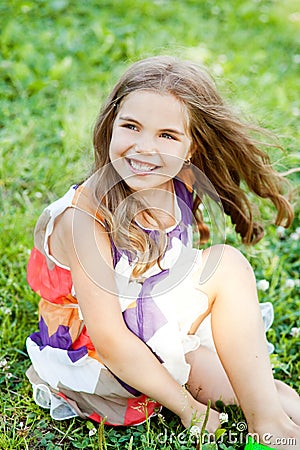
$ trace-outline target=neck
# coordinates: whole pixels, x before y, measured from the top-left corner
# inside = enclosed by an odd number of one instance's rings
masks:
[[[139,213],[136,218],[137,222],[141,224],[143,227],[150,228],[160,228],[164,229],[174,225],[176,223],[175,212],[175,202],[174,197],[175,195],[173,183],[171,179],[167,186],[162,189],[158,188],[148,189],[150,190],[141,191],[141,195],[143,196],[143,200],[149,205],[149,209],[151,216],[143,212]]]

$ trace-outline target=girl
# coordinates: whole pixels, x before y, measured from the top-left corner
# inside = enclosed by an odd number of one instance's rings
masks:
[[[28,338],[27,346],[32,365],[27,373],[34,390],[34,398],[39,405],[49,408],[53,418],[63,419],[77,415],[114,425],[128,425],[141,423],[162,405],[177,414],[185,427],[203,422],[207,401],[238,402],[246,417],[249,431],[271,448],[295,450],[295,446],[282,445],[280,439],[291,438],[300,443],[300,401],[298,395],[285,384],[273,380],[262,317],[257,298],[255,280],[250,266],[241,253],[227,245],[218,244],[201,251],[192,246],[192,225],[197,225],[202,243],[209,239],[209,231],[202,218],[200,205],[205,193],[222,206],[245,243],[254,243],[262,237],[263,228],[252,220],[252,207],[242,186],[260,197],[271,199],[277,211],[276,224],[290,225],[293,215],[290,205],[282,194],[282,179],[272,168],[266,155],[249,136],[249,129],[227,109],[207,74],[195,65],[167,57],[154,57],[135,63],[117,83],[101,111],[94,130],[95,165],[91,176],[80,185],[72,186],[65,196],[46,208],[35,228],[35,245],[28,266],[28,282],[41,297],[39,305],[39,331]],[[213,433],[220,425],[217,410],[211,410],[207,429]],[[246,449],[261,448],[258,443],[249,440]]]

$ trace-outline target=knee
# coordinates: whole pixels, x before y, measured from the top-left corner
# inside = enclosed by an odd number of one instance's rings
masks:
[[[203,251],[203,259],[205,266],[207,266],[215,271],[224,272],[229,275],[233,273],[236,277],[241,271],[245,271],[249,273],[249,275],[253,276],[253,270],[249,262],[243,254],[237,249],[229,245],[225,244],[218,244],[211,247]]]
[[[249,262],[239,250],[227,245],[215,245],[203,251],[203,270],[201,276],[201,281],[211,303],[211,309],[216,299],[221,298],[233,301],[240,301],[240,297],[242,292],[244,301],[249,298],[254,299],[257,304],[257,299],[256,282],[254,272]]]
[[[218,251],[219,253],[222,252],[222,259],[223,257],[225,263],[229,262],[236,265],[240,265],[242,264],[251,267],[247,259],[242,253],[241,251],[234,247],[226,244],[222,245],[223,244],[220,244],[213,247],[221,247]]]

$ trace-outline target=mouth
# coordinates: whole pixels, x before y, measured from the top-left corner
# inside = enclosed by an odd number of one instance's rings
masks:
[[[161,166],[156,165],[146,162],[139,161],[135,159],[127,158],[126,159],[126,160],[130,166],[134,173],[145,174],[153,172],[156,169],[160,167]]]

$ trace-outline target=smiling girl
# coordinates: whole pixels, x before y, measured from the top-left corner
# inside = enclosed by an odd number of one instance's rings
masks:
[[[248,422],[248,430],[271,448],[296,448],[278,445],[280,438],[299,439],[300,401],[298,395],[286,385],[273,379],[261,311],[258,301],[253,271],[240,252],[222,243],[201,251],[193,246],[193,225],[198,228],[201,243],[208,240],[209,232],[199,207],[206,193],[228,214],[245,243],[254,243],[263,236],[263,227],[252,220],[252,207],[242,186],[247,185],[249,191],[272,201],[277,211],[276,223],[290,226],[293,216],[290,205],[282,194],[282,177],[271,168],[268,157],[249,136],[251,128],[238,120],[224,104],[207,74],[197,66],[168,57],[154,57],[135,63],[119,80],[99,114],[94,133],[95,162],[93,172],[83,183],[71,187],[65,195],[45,209],[35,228],[35,244],[28,266],[28,282],[41,297],[39,305],[39,331],[27,338],[27,346],[32,365],[27,373],[33,387],[35,400],[40,406],[50,408],[51,417],[61,419],[78,416],[113,425],[129,425],[141,423],[163,406],[177,414],[185,427],[202,424],[208,400],[214,404],[220,398],[226,403],[238,402]],[[212,408],[206,428],[213,433],[220,425],[218,412]],[[264,448],[249,440],[246,449]],[[267,432],[272,438],[264,441]]]

